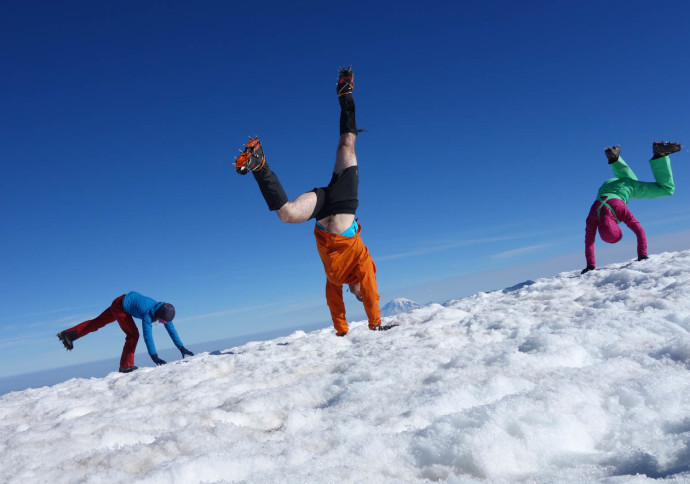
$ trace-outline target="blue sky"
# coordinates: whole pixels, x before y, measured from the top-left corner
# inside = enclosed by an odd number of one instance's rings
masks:
[[[2,223],[0,246],[2,310],[0,314],[0,376],[112,357],[116,366],[124,338],[116,323],[79,341],[70,355],[60,348],[54,333],[100,313],[117,295],[133,290],[177,306],[176,326],[185,345],[330,320],[324,294],[325,276],[313,241],[312,224],[282,225],[267,209],[252,178],[236,175],[231,162],[248,135],[260,135],[270,162],[291,197],[329,182],[338,134],[338,103],[333,93],[338,66],[353,64],[359,127],[369,130],[358,138],[361,234],[376,260],[382,304],[395,297],[438,302],[584,266],[584,221],[599,185],[611,175],[602,148],[615,143],[641,180],[652,179],[648,162],[652,140],[667,139],[690,143],[687,87],[690,83],[688,20],[690,5],[680,2],[472,2],[352,2],[346,5],[324,2],[2,2],[0,14],[0,136]],[[649,252],[689,248],[690,160],[686,149],[672,158],[677,190],[669,199],[633,201],[630,207],[650,236]],[[606,248],[597,240],[599,264],[635,257],[633,234],[624,228],[624,243]],[[163,328],[153,331],[159,348],[171,345]],[[364,316],[354,298],[346,303],[352,319]],[[136,364],[150,364],[142,341]]]

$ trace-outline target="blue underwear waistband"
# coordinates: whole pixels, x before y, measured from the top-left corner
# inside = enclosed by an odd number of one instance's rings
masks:
[[[353,220],[353,222],[350,227],[340,234],[341,235],[347,237],[352,237],[356,235],[357,233],[358,228],[358,224],[356,220]],[[326,231],[326,230],[317,220],[316,224],[320,229]]]

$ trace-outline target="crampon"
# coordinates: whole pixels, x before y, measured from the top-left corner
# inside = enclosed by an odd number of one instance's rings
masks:
[[[237,157],[234,164],[237,174],[245,175],[249,172],[258,172],[265,166],[265,157],[261,143],[257,138],[250,138],[239,157]]]
[[[340,96],[351,93],[354,88],[354,77],[351,66],[349,67],[339,69],[339,76],[337,84],[337,95]]]

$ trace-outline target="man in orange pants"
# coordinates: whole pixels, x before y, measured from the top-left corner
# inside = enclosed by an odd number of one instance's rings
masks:
[[[347,284],[351,293],[363,303],[371,330],[386,330],[392,326],[382,326],[381,322],[376,277],[376,266],[360,236],[361,228],[355,218],[355,213],[358,206],[358,164],[355,152],[355,143],[358,131],[355,120],[355,105],[352,92],[354,86],[352,70],[348,67],[340,70],[337,88],[339,103],[341,107],[340,124],[340,135],[332,178],[328,186],[314,189],[301,195],[293,201],[289,200],[275,173],[268,167],[261,144],[258,139],[251,139],[235,164],[238,173],[245,174],[252,171],[270,211],[276,211],[281,221],[288,223],[301,223],[313,218],[317,221],[314,230],[318,250],[326,273],[326,297],[337,336],[345,336],[349,331],[342,294],[342,285]]]

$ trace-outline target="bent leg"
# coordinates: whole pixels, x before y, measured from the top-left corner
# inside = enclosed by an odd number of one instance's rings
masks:
[[[313,191],[304,193],[293,201],[289,200],[276,174],[266,165],[261,171],[253,173],[269,209],[276,212],[282,222],[289,223],[300,223],[309,220],[313,215],[317,202],[317,196]]]
[[[650,165],[656,182],[634,182],[631,198],[646,199],[651,199],[665,197],[672,195],[675,191],[675,187],[670,163],[670,159],[667,155],[663,157],[650,160]]]
[[[317,202],[317,196],[314,190],[303,194],[293,201],[289,201],[276,211],[281,221],[287,223],[299,223],[304,222],[312,218]]]
[[[675,188],[671,166],[670,161],[669,155],[662,157],[650,160],[650,165],[656,182],[660,188],[661,196],[669,196],[673,194],[675,190]]]
[[[284,204],[288,202],[288,198],[276,174],[265,163],[264,168],[257,172],[253,172],[254,177],[268,206],[269,210],[276,211],[280,209]]]

